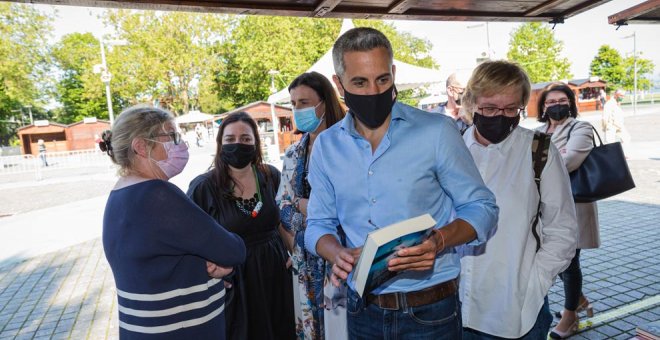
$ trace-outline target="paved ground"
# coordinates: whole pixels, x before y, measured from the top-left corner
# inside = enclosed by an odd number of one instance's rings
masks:
[[[0,215],[14,215],[0,219],[0,339],[117,339],[117,315],[115,289],[111,271],[104,257],[100,239],[100,222],[107,193],[114,183],[114,174],[106,168],[69,171],[62,173],[46,173],[42,181],[36,182],[32,174],[0,176]],[[636,325],[660,319],[660,199],[660,146],[660,106],[642,108],[637,116],[627,118],[626,123],[633,137],[635,155],[628,161],[637,185],[636,189],[599,203],[602,248],[583,251],[584,292],[592,300],[596,315],[592,319],[583,319],[581,333],[573,338],[601,339],[612,338],[631,339]],[[184,190],[191,179],[206,169],[211,162],[212,148],[193,149],[189,168],[173,181]],[[563,301],[563,290],[559,279],[549,294],[552,311],[560,311]],[[584,118],[595,120],[598,116],[591,115]]]

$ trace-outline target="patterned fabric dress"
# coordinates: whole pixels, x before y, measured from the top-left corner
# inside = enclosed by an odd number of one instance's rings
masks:
[[[326,275],[331,273],[330,268],[322,258],[310,254],[304,247],[305,216],[293,206],[296,198],[303,199],[309,198],[311,189],[307,180],[307,152],[309,140],[309,134],[305,134],[301,140],[287,149],[283,163],[282,178],[276,199],[279,206],[282,225],[288,230],[294,232],[294,251],[292,255],[294,274],[294,308],[296,316],[296,333],[298,339],[324,339],[326,331],[324,325],[324,307],[333,307],[333,299],[327,299],[329,304],[324,303],[324,286],[330,285]],[[329,287],[325,287],[327,292]]]

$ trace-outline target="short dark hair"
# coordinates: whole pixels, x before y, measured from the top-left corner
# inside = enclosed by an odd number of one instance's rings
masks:
[[[370,51],[377,48],[385,48],[388,52],[390,67],[393,62],[393,50],[390,42],[383,33],[373,28],[365,27],[357,27],[349,30],[340,36],[334,44],[332,52],[334,69],[337,76],[343,77],[345,70],[344,54],[347,52],[361,52]]]
[[[571,88],[567,85],[563,83],[559,82],[555,82],[548,85],[543,89],[539,98],[537,105],[537,120],[540,122],[547,122],[549,118],[545,114],[545,101],[547,96],[549,92],[557,91],[566,94],[569,100],[570,111],[569,113],[570,117],[576,118],[578,113],[575,94]]]
[[[301,85],[307,86],[313,90],[324,103],[325,107],[325,115],[326,129],[343,119],[345,112],[341,106],[336,92],[329,80],[320,73],[312,71],[313,72],[304,73],[295,78],[288,87],[289,92]],[[302,133],[302,131],[296,130],[295,133]]]

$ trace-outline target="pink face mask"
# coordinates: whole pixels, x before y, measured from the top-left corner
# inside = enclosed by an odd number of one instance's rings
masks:
[[[171,141],[169,142],[157,142],[162,144],[167,153],[167,158],[159,161],[154,161],[166,176],[169,179],[181,173],[187,164],[189,157],[188,146],[182,142],[177,145]]]

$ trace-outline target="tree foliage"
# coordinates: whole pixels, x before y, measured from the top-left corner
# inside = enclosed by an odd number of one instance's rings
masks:
[[[637,90],[648,90],[653,86],[651,78],[654,70],[654,65],[651,60],[642,58],[638,56],[637,61]],[[621,87],[629,91],[634,91],[634,78],[635,62],[633,56],[624,58],[622,63],[624,70],[624,78],[623,76]]]
[[[607,82],[609,86],[620,86],[622,83],[625,76],[625,70],[623,64],[623,59],[618,51],[608,45],[602,45],[599,49],[597,54],[591,62],[590,67],[590,72],[592,76],[597,76]]]
[[[555,38],[552,29],[546,24],[533,22],[535,23],[526,23],[521,25],[511,33],[511,38],[507,55],[508,59],[516,62],[525,69],[533,83],[561,80],[570,78],[570,63],[567,58],[561,57],[561,53],[563,48],[563,43]]]
[[[55,118],[57,122],[68,124],[79,121],[87,117],[93,117],[108,119],[107,103],[104,93],[104,86],[98,74],[93,73],[93,66],[100,63],[100,42],[90,33],[74,33],[63,36],[53,49],[53,59],[61,73],[60,78],[56,86],[56,99],[62,104],[62,108],[56,111]],[[119,97],[113,100],[113,108],[116,112],[121,109]]]
[[[10,123],[12,119],[20,121],[20,112],[27,106],[37,107],[43,105],[43,99],[48,89],[47,75],[49,62],[49,54],[47,41],[51,30],[52,17],[39,13],[33,6],[10,3],[0,2],[0,145],[8,144],[13,135],[16,124]]]
[[[590,66],[591,75],[599,77],[607,82],[609,89],[622,88],[631,92],[634,88],[634,59],[632,55],[623,59],[619,51],[607,45],[602,45],[599,49],[596,55],[592,60]],[[651,88],[652,84],[650,77],[654,69],[654,65],[652,61],[638,56],[637,61],[637,83],[638,90],[647,90]]]
[[[216,80],[219,97],[226,101],[226,107],[234,107],[244,105],[254,101],[266,99],[270,93],[270,78],[268,71],[272,69],[281,72],[275,78],[275,85],[278,90],[287,86],[295,77],[304,72],[323,56],[333,45],[340,31],[341,19],[324,19],[248,16],[237,18],[234,23],[230,38],[224,45],[226,66],[223,72],[218,73]],[[380,30],[391,40],[396,59],[422,67],[437,67],[430,54],[432,46],[429,41],[417,38],[406,32],[398,32],[392,24],[376,20],[353,20],[356,27],[372,27]],[[398,99],[412,104],[412,91],[402,91]]]
[[[224,58],[226,66],[216,77],[218,94],[226,103],[229,108],[246,104],[259,100],[265,100],[270,93],[271,80],[268,70],[276,70],[280,72],[275,78],[275,88],[281,89],[287,86],[296,77],[318,60],[332,46],[340,26],[340,20],[316,20],[308,18],[247,16],[235,18],[229,39],[223,44]]]
[[[220,47],[225,37],[229,17],[220,15],[174,12],[161,12],[116,10],[106,12],[106,23],[110,25],[117,34],[113,38],[127,40],[128,46],[116,46],[108,56],[108,67],[113,75],[113,89],[132,103],[157,100],[160,104],[177,113],[187,112],[193,108],[198,108],[200,96],[206,98],[211,88],[200,87],[199,84],[223,67]]]

